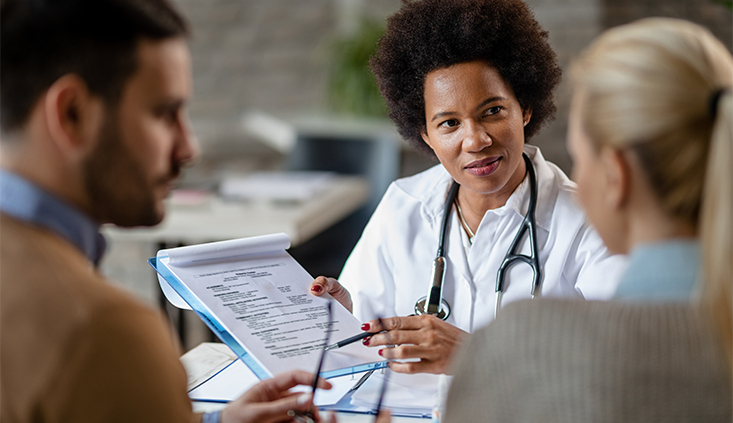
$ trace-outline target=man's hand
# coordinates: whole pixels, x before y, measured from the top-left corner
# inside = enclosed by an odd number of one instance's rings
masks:
[[[389,410],[383,409],[381,410],[380,410],[377,418],[375,422],[376,423],[390,423],[391,421],[391,414]]]
[[[319,276],[312,283],[310,289],[311,294],[318,296],[328,293],[337,301],[343,305],[350,313],[353,313],[353,304],[349,291],[340,284],[336,279]]]
[[[288,390],[298,385],[312,385],[314,375],[301,371],[294,371],[278,375],[273,378],[262,381],[250,389],[224,409],[221,414],[221,423],[270,423],[286,421],[292,421],[292,417],[288,416],[289,411],[301,413],[309,411],[314,415],[317,421],[321,421],[317,409],[312,402],[312,393],[292,393]],[[318,387],[324,389],[331,389],[331,384],[323,379],[319,379]]]
[[[432,315],[422,315],[418,316],[396,317],[381,319],[383,328],[376,319],[366,323],[363,328],[368,332],[376,333],[362,342],[369,347],[382,347],[379,354],[388,360],[399,359],[420,358],[420,362],[390,362],[389,366],[393,371],[403,373],[431,373],[438,374],[447,372],[452,357],[467,333],[456,327]],[[388,332],[378,334],[384,329]]]

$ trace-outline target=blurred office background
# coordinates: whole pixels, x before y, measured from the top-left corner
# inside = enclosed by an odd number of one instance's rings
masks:
[[[435,164],[402,144],[388,122],[379,117],[380,105],[373,98],[374,90],[363,85],[370,82],[368,73],[357,67],[389,15],[399,9],[401,0],[173,0],[191,22],[193,33],[190,43],[193,61],[194,96],[190,104],[190,117],[203,153],[199,163],[187,171],[181,187],[215,191],[223,176],[266,170],[325,170],[361,175],[371,186],[371,194],[359,211],[290,251],[310,273],[336,276],[367,218],[390,179],[410,175]],[[730,48],[733,43],[733,17],[728,0],[527,0],[539,21],[549,32],[551,42],[564,69],[601,30],[648,16],[667,16],[687,19],[705,25]],[[158,244],[112,239],[110,252],[101,270],[151,304],[158,304],[158,286],[146,259],[154,254]],[[566,153],[565,139],[569,94],[565,80],[557,91],[557,119],[533,140],[547,158],[569,172],[572,166]],[[291,145],[283,148],[278,137],[284,126],[291,125]],[[195,335],[186,340],[187,348],[198,343]]]

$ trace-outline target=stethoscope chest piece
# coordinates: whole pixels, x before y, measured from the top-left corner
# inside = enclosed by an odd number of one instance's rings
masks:
[[[451,310],[450,306],[446,300],[441,299],[441,307],[439,311],[435,316],[442,320],[446,320],[450,316]],[[416,302],[414,309],[415,314],[418,315],[428,314],[425,310],[425,305],[427,300],[427,296],[424,296]]]

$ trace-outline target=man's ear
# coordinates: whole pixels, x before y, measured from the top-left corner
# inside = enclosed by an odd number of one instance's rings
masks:
[[[630,196],[630,191],[631,171],[627,157],[622,150],[617,149],[610,147],[602,147],[600,153],[602,165],[604,169],[605,183],[605,191],[603,195],[607,207],[617,210],[625,207]]]
[[[62,153],[76,157],[82,156],[93,148],[103,121],[103,105],[101,100],[90,92],[87,85],[78,75],[68,74],[63,76],[53,83],[46,92],[43,99],[44,114],[47,127],[52,140]]]

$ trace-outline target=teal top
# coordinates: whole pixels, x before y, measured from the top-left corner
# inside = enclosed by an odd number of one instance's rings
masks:
[[[700,261],[700,247],[697,239],[675,239],[675,240],[643,245],[634,248],[630,253],[628,267],[617,289],[614,299],[624,301],[675,302],[686,302],[690,300],[696,286]]]

